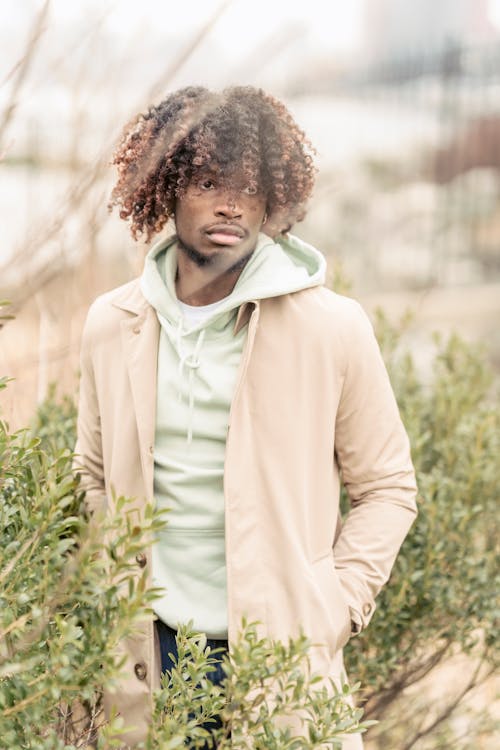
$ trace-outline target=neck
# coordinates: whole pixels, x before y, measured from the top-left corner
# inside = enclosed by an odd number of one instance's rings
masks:
[[[230,295],[242,271],[252,254],[251,252],[230,266],[226,267],[222,264],[212,264],[204,266],[200,266],[184,252],[182,246],[179,245],[179,251],[177,255],[177,273],[175,282],[177,298],[186,304],[194,306],[208,305]]]

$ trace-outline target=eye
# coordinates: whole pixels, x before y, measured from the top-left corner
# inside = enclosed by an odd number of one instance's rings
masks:
[[[213,190],[215,187],[215,181],[209,178],[205,179],[201,180],[199,184],[199,188],[204,191],[206,191]]]
[[[258,191],[256,186],[247,185],[247,186],[241,191],[247,195],[256,195]]]

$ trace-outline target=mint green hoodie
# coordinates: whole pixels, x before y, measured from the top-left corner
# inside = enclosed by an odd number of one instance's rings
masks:
[[[152,558],[154,584],[166,590],[165,594],[153,604],[158,617],[173,628],[192,620],[195,629],[213,638],[227,638],[227,620],[223,482],[225,446],[230,407],[248,326],[233,334],[238,307],[244,302],[287,294],[324,283],[326,262],[320,252],[290,234],[276,242],[260,233],[257,246],[230,295],[216,305],[192,310],[209,314],[195,325],[187,325],[175,291],[177,249],[175,237],[157,243],[147,255],[140,285],[144,296],[156,310],[161,326],[158,360],[157,398],[155,446],[154,489],[157,507],[168,510],[168,524],[155,541]]]

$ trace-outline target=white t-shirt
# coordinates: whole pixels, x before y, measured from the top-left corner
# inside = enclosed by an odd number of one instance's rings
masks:
[[[178,303],[188,328],[194,327],[208,319],[220,307],[226,302],[227,297],[222,298],[222,299],[208,305],[194,306],[186,304],[178,300]]]

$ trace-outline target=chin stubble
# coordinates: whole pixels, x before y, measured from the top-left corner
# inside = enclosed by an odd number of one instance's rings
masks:
[[[209,266],[213,258],[206,256],[202,254],[192,246],[187,244],[179,238],[179,249],[192,261],[200,268]]]
[[[216,265],[220,261],[220,257],[216,255],[210,256],[206,256],[201,253],[194,247],[184,242],[178,237],[178,247],[192,262],[200,268],[206,268],[212,265]],[[240,270],[245,266],[255,249],[254,248],[242,257],[235,261],[236,262],[223,272],[225,273],[230,273],[234,271]]]

